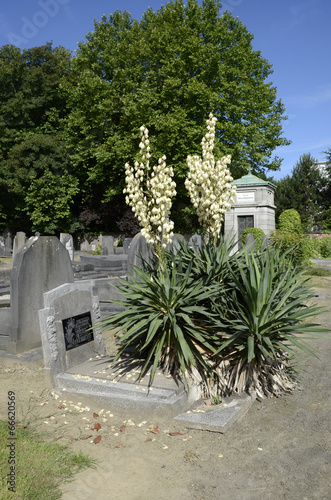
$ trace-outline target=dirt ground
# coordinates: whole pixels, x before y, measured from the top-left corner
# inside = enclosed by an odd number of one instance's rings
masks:
[[[79,449],[93,457],[97,462],[96,468],[83,471],[76,476],[74,481],[63,485],[63,500],[155,500],[220,500],[313,500],[331,500],[331,334],[310,343],[316,347],[319,359],[305,356],[298,360],[300,388],[292,394],[255,403],[241,422],[237,423],[224,434],[189,429],[171,420],[153,419],[142,421],[133,415],[121,415],[112,411],[112,407],[98,408],[84,397],[66,393],[56,394],[49,385],[42,368],[2,364],[0,368],[1,383],[0,392],[0,419],[6,419],[7,391],[15,391],[17,408],[16,413],[18,422],[24,421],[49,439],[68,444],[73,451]],[[329,329],[331,325],[331,277],[314,279],[318,284],[317,293],[322,294],[315,302],[329,309],[318,320]],[[24,456],[20,465],[24,467]]]

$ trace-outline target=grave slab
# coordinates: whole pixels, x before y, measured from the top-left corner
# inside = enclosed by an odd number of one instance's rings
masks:
[[[142,416],[166,416],[172,418],[191,407],[194,402],[200,398],[200,393],[193,387],[188,392],[185,385],[181,380],[166,376],[161,372],[157,370],[152,386],[149,388],[149,374],[145,375],[139,382],[139,365],[129,361],[120,368],[116,365],[112,365],[113,358],[108,356],[99,356],[67,370],[56,377],[56,383],[57,387],[66,391],[82,394],[91,398],[97,402],[110,403],[113,409],[123,413],[129,413],[133,411]]]
[[[236,422],[240,421],[245,415],[256,399],[255,393],[239,395],[228,397],[219,405],[209,407],[205,405],[201,405],[195,409],[175,417],[175,419],[185,424],[190,428],[205,430],[224,433]]]

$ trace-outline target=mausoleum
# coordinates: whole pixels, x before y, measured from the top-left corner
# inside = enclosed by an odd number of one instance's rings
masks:
[[[231,233],[235,236],[236,240],[241,241],[241,237],[244,230],[248,228],[261,228],[267,237],[275,230],[275,215],[274,194],[276,186],[270,182],[259,178],[250,172],[239,179],[232,182],[237,186],[237,191],[235,201],[229,211],[225,213],[224,226],[225,236]]]

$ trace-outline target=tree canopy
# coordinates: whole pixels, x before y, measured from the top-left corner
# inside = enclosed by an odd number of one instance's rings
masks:
[[[59,179],[65,174],[70,173],[70,160],[67,147],[61,131],[61,122],[66,112],[66,103],[59,91],[59,82],[63,77],[71,56],[70,52],[62,47],[52,48],[51,43],[22,51],[16,47],[7,45],[0,48],[0,170],[1,174],[0,189],[2,207],[6,217],[6,222],[14,229],[32,230],[31,218],[27,216],[27,196],[30,185],[38,180],[42,183],[46,183],[50,172]],[[29,192],[30,203],[38,203],[37,199],[32,201],[32,191]],[[52,212],[52,200],[49,199],[48,211]],[[65,225],[56,229],[65,230]],[[44,180],[45,171],[47,175]]]
[[[172,0],[155,12],[149,7],[139,22],[126,11],[117,11],[95,23],[93,31],[80,43],[75,58],[63,47],[52,48],[51,44],[24,50],[8,44],[0,48],[0,215],[13,229],[49,231],[89,230],[113,230],[117,227],[135,228],[135,221],[125,208],[123,193],[126,161],[133,161],[138,150],[140,126],[145,125],[148,129],[155,161],[164,154],[174,170],[178,195],[174,210],[179,221],[187,220],[182,208],[190,204],[184,183],[188,169],[186,160],[188,155],[199,154],[207,116],[211,111],[217,119],[216,139],[214,152],[216,158],[230,154],[232,158],[230,169],[234,178],[240,177],[251,167],[256,174],[265,175],[266,170],[279,170],[281,159],[272,156],[275,148],[289,143],[282,135],[282,122],[285,110],[270,80],[272,66],[252,45],[253,36],[239,19],[226,12],[220,16],[220,1],[204,0],[201,6],[197,0]],[[44,191],[41,186],[47,183],[55,188]]]
[[[275,147],[289,143],[282,136],[283,104],[277,99],[276,90],[268,80],[272,72],[271,65],[252,46],[253,36],[240,21],[227,12],[219,14],[220,3],[216,0],[204,0],[202,6],[195,0],[188,0],[187,5],[181,0],[173,0],[155,12],[150,7],[138,22],[127,12],[118,11],[94,24],[94,29],[79,46],[77,55],[73,60],[67,77],[62,85],[70,110],[66,123],[66,138],[73,151],[72,161],[83,177],[87,193],[92,185],[103,185],[106,200],[117,194],[124,188],[124,164],[133,158],[138,150],[140,125],[145,125],[149,130],[152,147],[156,158],[166,154],[168,164],[173,164],[179,195],[186,194],[183,181],[187,171],[186,156],[199,153],[206,119],[211,110],[218,121],[216,153],[232,156],[231,173],[238,178],[251,166],[255,173],[279,169],[281,159],[271,157]]]

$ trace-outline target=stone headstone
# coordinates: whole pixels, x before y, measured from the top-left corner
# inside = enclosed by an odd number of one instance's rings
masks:
[[[189,242],[189,246],[195,246],[199,248],[201,248],[201,244],[202,240],[201,235],[197,234],[193,234],[190,239]]]
[[[138,278],[134,270],[134,265],[142,269],[142,259],[149,263],[151,263],[153,259],[153,253],[152,246],[146,242],[145,238],[140,232],[134,236],[130,245],[127,261],[127,268],[129,277]]]
[[[80,242],[80,246],[79,247],[80,251],[84,251],[88,252],[95,251],[100,244],[101,246],[101,235],[96,239],[84,239],[84,240]]]
[[[123,250],[124,254],[128,254],[129,250],[129,248],[131,244],[133,238],[125,238],[123,241]]]
[[[246,242],[246,246],[248,246],[251,251],[255,251],[255,247],[256,248],[254,235],[252,233],[248,233],[247,236]]]
[[[21,232],[17,232],[14,238],[13,251],[13,261],[15,257],[15,256],[19,250],[23,247],[26,241],[26,235],[25,233],[20,231]]]
[[[114,240],[113,236],[109,235],[102,235],[101,238],[101,243],[102,249],[101,251],[102,255],[110,255],[115,253],[114,250]]]
[[[41,346],[41,339],[38,315],[39,309],[43,308],[43,294],[48,291],[60,285],[73,282],[74,278],[72,266],[68,252],[57,237],[53,236],[31,237],[22,248],[16,254],[11,273],[11,301],[10,312],[11,322],[9,340],[6,347],[7,351],[12,354],[18,354]]]
[[[262,250],[265,250],[269,245],[269,239],[267,235],[263,235],[262,238],[262,246],[261,244]]]
[[[180,242],[185,242],[185,239],[183,235],[179,234],[174,234],[172,238],[172,242],[169,246],[168,244],[168,249],[174,253],[176,255],[178,251],[180,248]]]
[[[39,310],[39,319],[45,369],[49,371],[52,384],[56,385],[56,376],[73,367],[82,363],[97,355],[105,355],[105,349],[101,329],[97,324],[101,319],[98,297],[92,294],[92,287],[90,283],[67,283],[44,293],[43,298],[43,308]]]
[[[10,232],[7,232],[4,236],[5,243],[5,247],[8,249],[12,250],[12,237]]]
[[[12,250],[7,248],[8,247],[4,247],[0,246],[0,256],[7,257],[11,257],[12,255]]]
[[[68,233],[60,233],[60,240],[67,250],[69,254],[71,261],[74,261],[74,249],[73,236]]]

